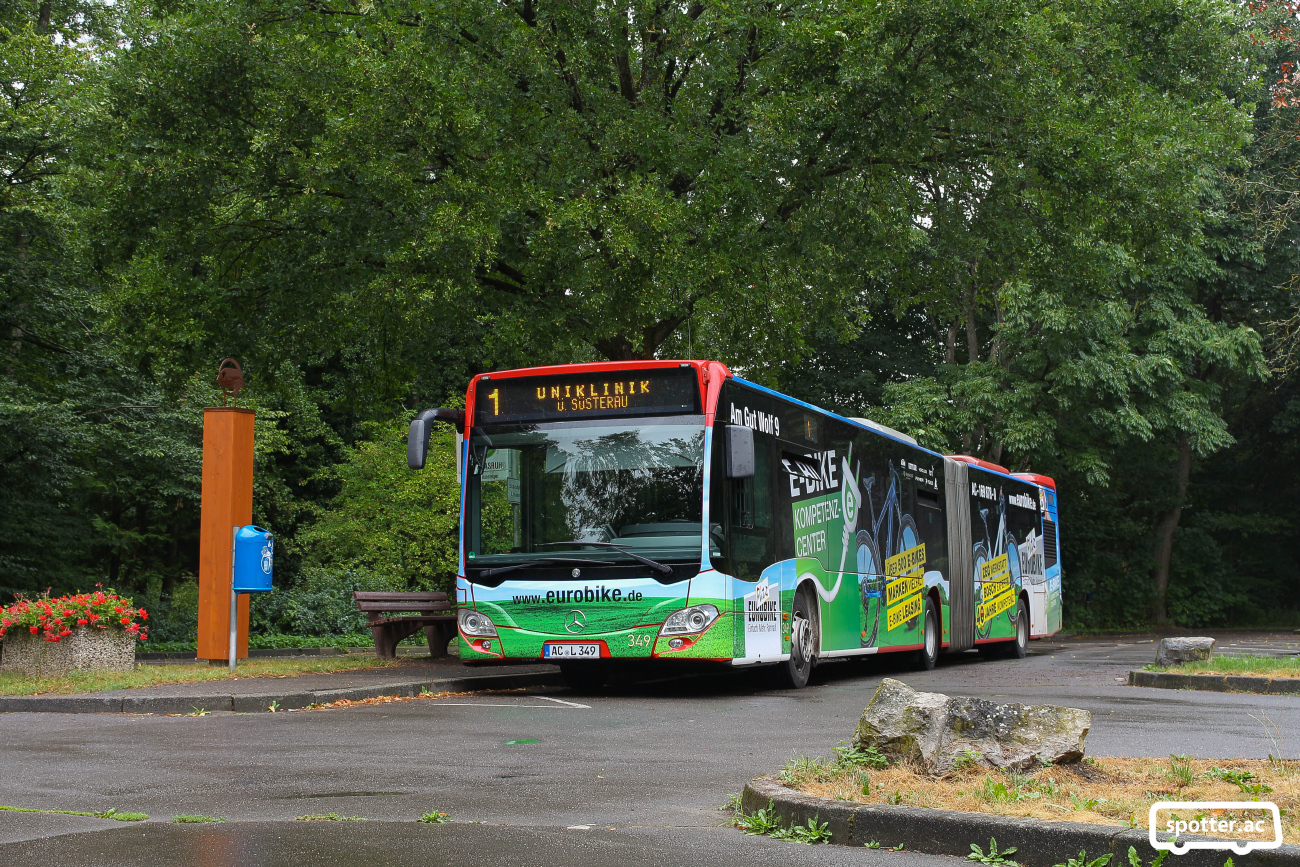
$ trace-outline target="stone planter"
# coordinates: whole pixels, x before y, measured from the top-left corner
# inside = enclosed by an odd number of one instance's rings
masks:
[[[58,642],[47,642],[42,635],[11,628],[0,642],[0,670],[31,676],[57,677],[72,671],[95,670],[129,671],[134,668],[136,639],[120,628],[101,629],[89,626],[75,626],[70,634]]]

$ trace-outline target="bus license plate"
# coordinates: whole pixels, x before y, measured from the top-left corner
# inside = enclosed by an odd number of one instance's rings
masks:
[[[575,658],[590,659],[600,658],[600,644],[584,644],[568,643],[566,644],[544,644],[543,651],[543,657],[549,659],[571,659]]]

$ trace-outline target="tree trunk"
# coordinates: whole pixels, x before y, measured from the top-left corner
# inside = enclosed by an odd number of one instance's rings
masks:
[[[1192,445],[1190,439],[1184,435],[1177,443],[1178,457],[1175,473],[1175,494],[1173,506],[1161,516],[1157,523],[1155,535],[1153,581],[1154,587],[1153,616],[1157,626],[1166,625],[1168,621],[1167,596],[1172,548],[1175,532],[1179,524],[1187,493],[1192,459]]]

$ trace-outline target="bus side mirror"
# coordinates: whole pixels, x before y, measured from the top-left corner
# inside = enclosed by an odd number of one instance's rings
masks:
[[[451,423],[459,428],[463,423],[463,411],[447,408],[423,410],[411,423],[408,434],[407,453],[408,467],[412,469],[421,469],[425,466],[433,422],[440,421]]]
[[[726,453],[726,474],[728,478],[735,479],[752,478],[755,474],[755,449],[752,428],[740,425],[725,425]]]

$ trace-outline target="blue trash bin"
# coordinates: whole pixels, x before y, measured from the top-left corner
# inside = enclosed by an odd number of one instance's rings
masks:
[[[273,554],[273,538],[269,531],[254,525],[247,525],[238,530],[235,537],[233,589],[235,593],[255,593],[270,592],[272,588]]]

